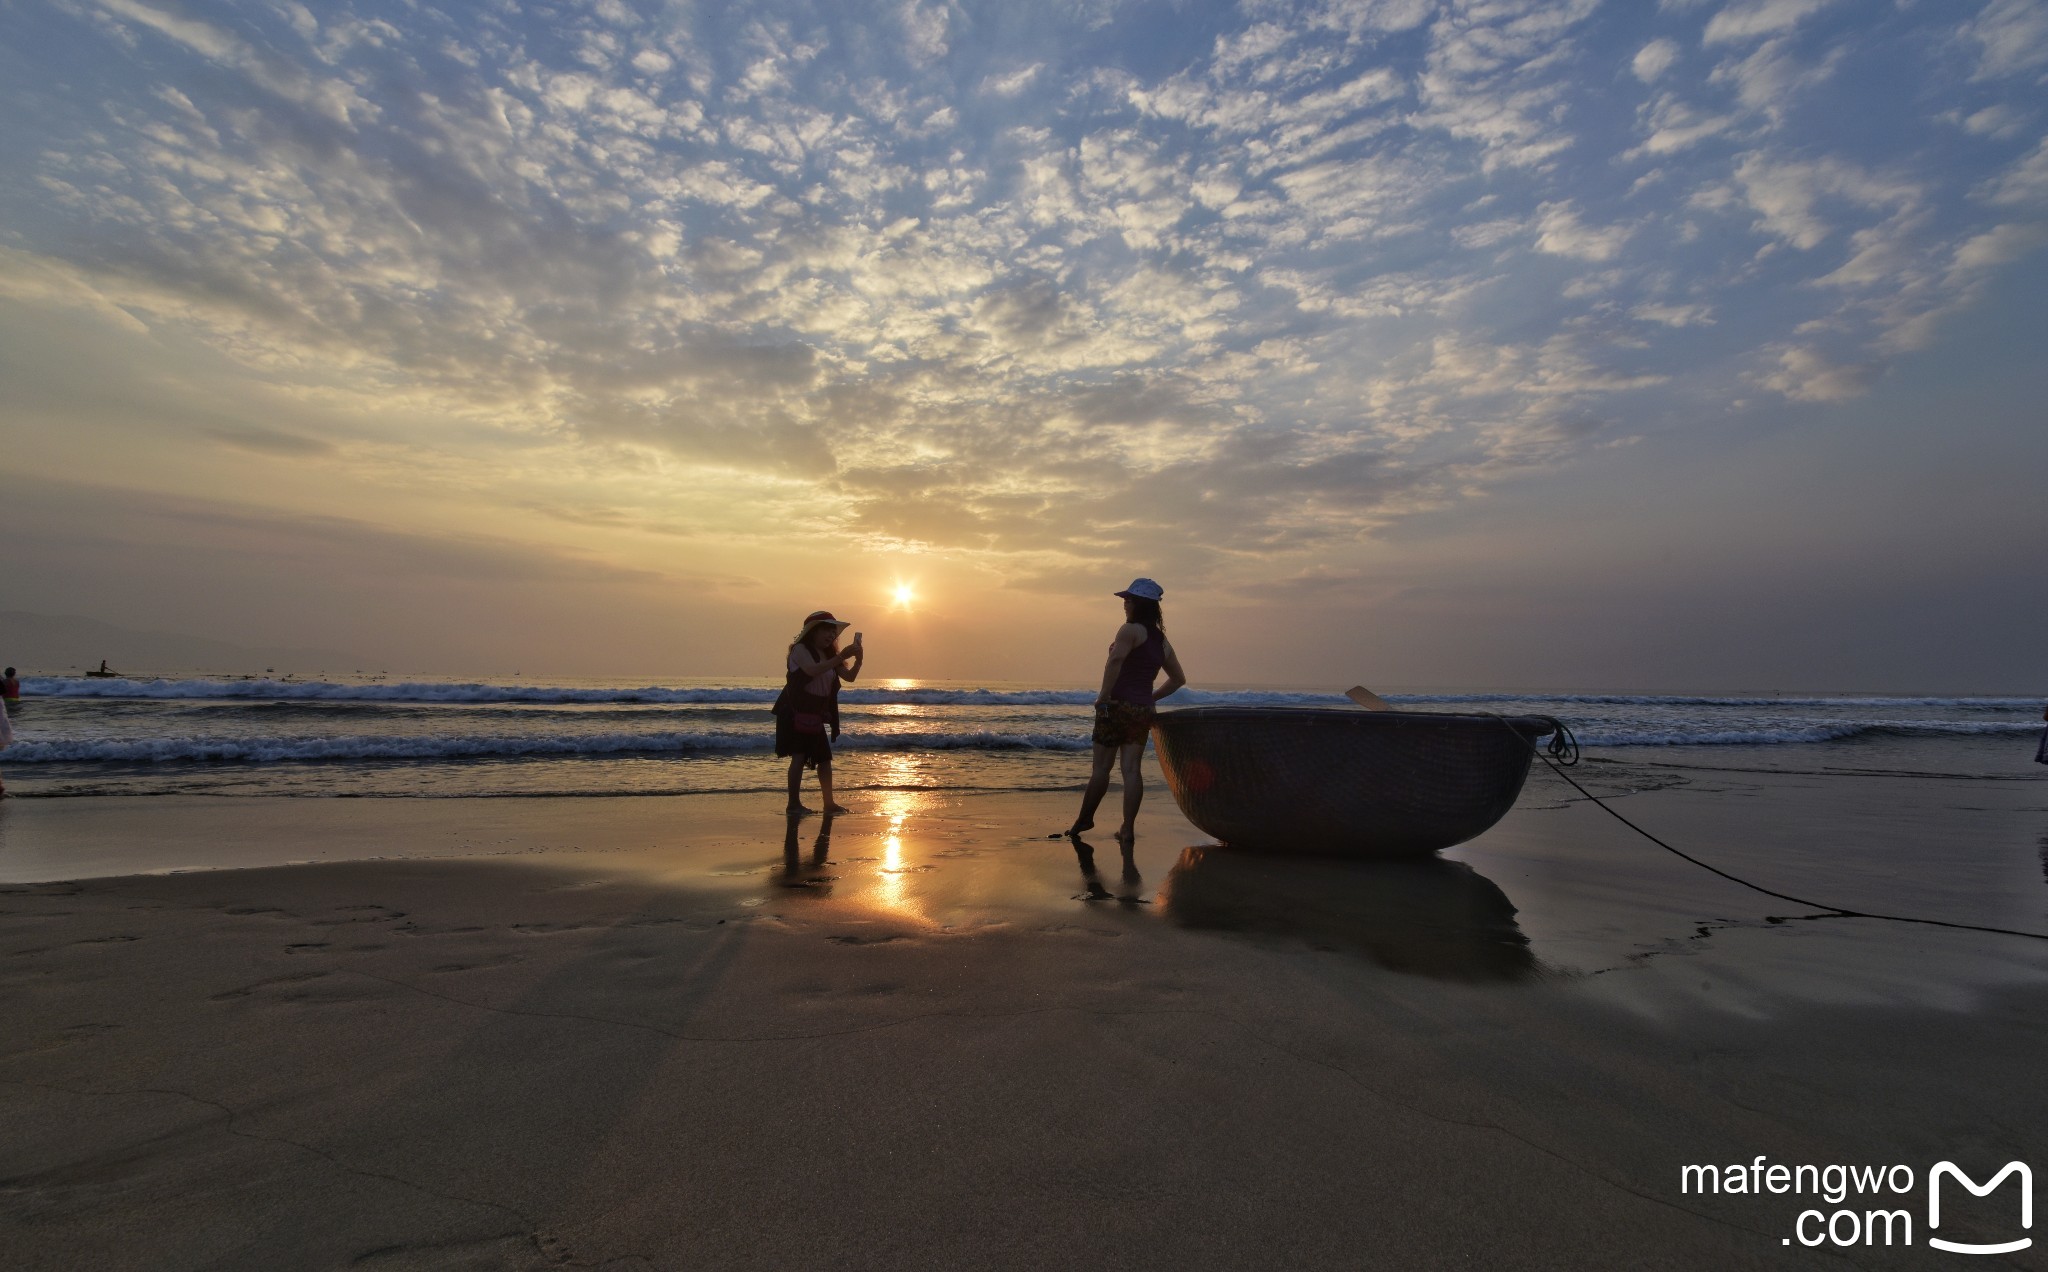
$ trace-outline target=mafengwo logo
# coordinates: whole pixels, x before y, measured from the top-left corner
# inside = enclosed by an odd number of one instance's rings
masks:
[[[1914,1213],[1899,1202],[1918,1193],[1919,1176],[1909,1165],[1871,1166],[1768,1164],[1761,1154],[1748,1164],[1682,1166],[1681,1193],[1814,1196],[1835,1210],[1802,1209],[1782,1244],[1811,1247],[1912,1246],[1916,1240]],[[1942,1223],[1944,1186],[1955,1186],[1973,1198],[1989,1198],[2010,1180],[2016,1180],[2017,1221],[1980,1212],[1970,1216],[1982,1224],[1998,1223],[2021,1234],[2032,1229],[2033,1181],[2030,1166],[2018,1160],[2008,1162],[1981,1184],[1952,1161],[1937,1162],[1925,1175],[1925,1245],[1963,1256],[2005,1254],[2030,1248],[2032,1237],[2020,1234],[2003,1241],[1962,1242],[1935,1235]],[[1862,1207],[1842,1204],[1854,1196],[1865,1199]]]

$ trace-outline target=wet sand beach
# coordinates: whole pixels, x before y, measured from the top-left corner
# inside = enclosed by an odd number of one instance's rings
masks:
[[[0,1222],[13,1266],[104,1268],[1465,1267],[1938,1266],[1923,1224],[1926,1171],[1950,1159],[1982,1178],[2008,1160],[2041,1162],[2048,1109],[2036,1072],[2048,1038],[2048,942],[1803,914],[1665,857],[1540,773],[1499,828],[1440,859],[1379,869],[1248,857],[1208,848],[1156,789],[1134,854],[1042,838],[1071,812],[1072,795],[862,793],[858,815],[786,824],[756,797],[516,800],[47,800],[0,806]],[[1581,779],[1719,864],[1802,896],[2048,932],[2041,783],[1588,764]],[[1751,1162],[1911,1166],[1912,1246],[1805,1249],[1793,1237],[1801,1209],[1838,1210],[1816,1196],[1681,1193],[1682,1166]],[[2013,1236],[2012,1198],[1945,1198],[1941,1236],[1989,1242]]]

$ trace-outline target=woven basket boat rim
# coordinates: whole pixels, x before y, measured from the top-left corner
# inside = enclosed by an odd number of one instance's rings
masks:
[[[1222,716],[1253,718],[1314,718],[1355,720],[1363,722],[1427,721],[1432,722],[1456,721],[1498,725],[1502,720],[1514,725],[1551,731],[1552,723],[1549,717],[1530,715],[1499,716],[1490,714],[1426,711],[1373,711],[1357,708],[1294,706],[1241,706],[1219,704],[1160,709],[1156,718],[1162,720],[1175,717]]]

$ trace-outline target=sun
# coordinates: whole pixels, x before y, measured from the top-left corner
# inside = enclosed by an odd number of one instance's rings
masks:
[[[893,603],[896,608],[908,609],[915,600],[915,592],[912,584],[899,582],[893,589]]]

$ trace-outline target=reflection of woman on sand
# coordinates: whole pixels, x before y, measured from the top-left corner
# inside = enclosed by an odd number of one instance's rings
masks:
[[[837,649],[837,635],[851,624],[836,619],[830,612],[820,610],[806,617],[802,631],[788,649],[786,685],[772,708],[776,721],[776,755],[789,757],[787,813],[795,814],[812,812],[800,803],[801,776],[805,767],[816,767],[826,813],[848,811],[833,799],[831,741],[839,735],[838,685],[856,680],[864,657],[860,632],[846,651]]]
[[[1135,821],[1143,795],[1141,764],[1157,701],[1172,694],[1187,683],[1176,654],[1162,632],[1161,586],[1149,578],[1140,578],[1116,595],[1124,599],[1125,621],[1112,643],[1095,709],[1096,715],[1093,733],[1093,769],[1078,817],[1068,833],[1075,836],[1094,826],[1094,815],[1107,790],[1112,761],[1120,761],[1123,785],[1123,821],[1116,838],[1127,841],[1135,837]],[[1153,683],[1162,667],[1169,675],[1165,685],[1155,691]]]

